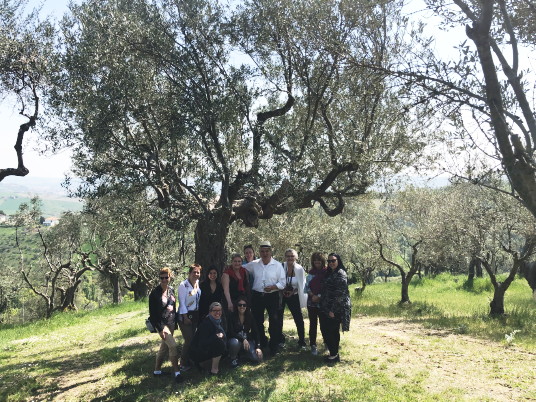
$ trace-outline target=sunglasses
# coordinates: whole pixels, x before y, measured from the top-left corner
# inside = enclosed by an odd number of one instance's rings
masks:
[[[332,260],[328,260],[328,264],[329,263],[337,262],[337,259],[330,259]]]
[[[247,307],[247,304],[241,303],[237,304],[238,307]]]
[[[220,309],[216,310],[216,309],[212,310],[211,311],[211,312],[218,313],[222,313],[222,310]]]
[[[168,279],[169,279],[169,276],[161,276],[160,278],[161,280]]]

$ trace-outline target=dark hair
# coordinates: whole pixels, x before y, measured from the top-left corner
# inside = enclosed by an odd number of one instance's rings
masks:
[[[311,268],[314,268],[314,260],[320,260],[322,264],[322,268],[325,268],[326,266],[326,258],[323,253],[319,252],[313,252],[311,256]]]
[[[255,250],[252,244],[248,244],[243,247],[244,256],[243,257],[243,262],[247,262],[246,255],[245,257],[245,252],[247,249],[251,249],[253,253],[253,260],[255,260],[257,258],[255,252]]]
[[[216,266],[212,265],[206,270],[206,272],[205,281],[209,282],[210,280],[208,277],[208,276],[211,271],[215,271],[217,275],[216,279],[216,283],[219,283],[220,277],[220,273]]]
[[[339,255],[335,253],[330,253],[328,256],[328,260],[330,256],[331,257],[335,257],[338,261],[337,270],[340,269],[344,269],[342,270],[346,271],[346,268],[345,268],[341,258],[340,255]]]
[[[244,321],[244,326],[248,328],[252,328],[252,323],[253,317],[252,315],[250,303],[246,296],[240,296],[232,302],[235,307],[233,314],[234,319],[235,319],[237,323],[239,321],[238,304],[241,301],[245,302],[247,306],[246,308]]]
[[[201,265],[200,265],[196,263],[189,265],[189,275],[194,269],[199,268],[200,272],[202,272],[202,268]]]
[[[168,267],[162,267],[164,268],[160,269],[159,275],[166,274],[167,274],[170,280],[173,278],[173,274],[172,270]]]

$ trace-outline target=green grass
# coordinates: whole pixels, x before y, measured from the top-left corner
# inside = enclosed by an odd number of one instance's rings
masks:
[[[361,298],[354,298],[354,316],[350,332],[342,335],[341,346],[343,362],[333,367],[326,366],[321,358],[291,347],[296,341],[296,332],[291,319],[286,316],[285,331],[290,340],[281,354],[256,366],[244,365],[231,372],[223,362],[222,374],[219,378],[207,377],[193,370],[185,374],[186,383],[175,385],[170,377],[154,378],[151,374],[158,345],[157,335],[146,332],[143,322],[148,313],[146,302],[129,302],[88,312],[73,312],[57,314],[50,319],[14,327],[0,326],[0,400],[104,400],[151,401],[170,400],[350,401],[354,400],[399,401],[494,400],[491,395],[475,393],[468,395],[466,389],[466,374],[460,374],[461,381],[445,380],[433,372],[453,358],[462,359],[449,364],[446,374],[462,370],[475,359],[480,359],[480,364],[469,369],[473,384],[480,384],[486,392],[487,383],[509,384],[507,390],[515,389],[514,397],[525,399],[536,398],[532,385],[536,377],[534,351],[534,306],[530,291],[523,281],[516,281],[507,294],[508,317],[499,320],[487,318],[487,305],[490,295],[484,280],[469,291],[465,288],[463,277],[445,277],[432,280],[428,279],[412,284],[410,288],[411,305],[403,308],[397,305],[400,289],[397,283],[377,284],[367,287]],[[504,334],[519,329],[512,344],[504,342]]]
[[[77,212],[83,210],[83,204],[76,200],[65,199],[67,197],[59,198],[48,198],[44,197],[41,197],[42,205],[42,213],[43,217],[54,216],[60,217],[61,213],[68,211],[72,211]],[[10,194],[9,196],[0,194],[0,210],[3,210],[6,214],[11,215],[17,213],[20,203],[30,203],[31,197],[27,196]]]
[[[516,343],[536,351],[536,302],[532,297],[532,291],[525,280],[517,278],[506,292],[505,299],[506,316],[499,318],[489,318],[489,304],[493,295],[493,287],[488,277],[476,278],[469,287],[465,276],[453,276],[445,273],[433,278],[414,279],[409,288],[411,305],[397,306],[400,299],[400,283],[391,282],[369,285],[354,305],[353,313],[371,316],[402,317],[410,321],[420,323],[429,328],[449,329],[462,334],[467,334],[496,341],[505,341],[505,335],[511,333],[515,330],[520,331],[515,335]]]

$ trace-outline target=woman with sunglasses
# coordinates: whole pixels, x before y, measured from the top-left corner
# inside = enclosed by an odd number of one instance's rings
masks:
[[[320,327],[324,341],[329,351],[329,355],[325,356],[324,360],[328,363],[332,364],[340,361],[339,353],[340,333],[340,329],[345,332],[349,330],[351,310],[351,305],[347,281],[347,275],[343,264],[341,258],[338,254],[332,253],[327,258],[328,268],[321,294],[320,303]]]
[[[260,340],[256,325],[255,326],[253,315],[248,305],[247,297],[239,297],[236,301],[236,310],[230,317],[228,325],[228,348],[231,361],[231,368],[237,367],[239,363],[238,358],[240,354],[244,354],[247,359],[255,363],[261,362],[263,357],[262,351],[260,348]]]
[[[173,288],[169,286],[172,276],[172,272],[169,267],[165,267],[160,270],[159,276],[160,280],[160,285],[154,288],[149,297],[149,309],[150,315],[149,320],[158,333],[161,340],[159,350],[157,354],[154,372],[155,377],[162,375],[161,367],[167,352],[175,374],[175,381],[180,382],[182,379],[178,364],[177,347],[173,334],[175,329],[176,305]]]
[[[178,324],[183,337],[183,343],[181,357],[181,370],[185,371],[191,368],[189,361],[189,347],[197,327],[199,316],[199,302],[201,295],[201,290],[199,284],[199,279],[201,275],[202,267],[198,264],[191,264],[189,268],[188,278],[179,284],[178,293],[179,305]]]
[[[217,302],[213,302],[209,307],[209,313],[201,323],[194,336],[190,347],[192,360],[198,365],[204,362],[210,362],[209,375],[217,375],[219,372],[219,363],[222,356],[226,350],[226,333],[222,326],[222,318],[223,308],[221,304]]]
[[[291,313],[298,333],[298,348],[306,349],[305,334],[305,327],[302,312],[302,308],[307,308],[307,295],[304,291],[305,276],[305,272],[302,266],[296,262],[298,255],[296,250],[290,248],[285,251],[285,258],[286,262],[283,265],[286,280],[285,287],[282,292],[282,300],[279,315],[280,328],[283,328],[284,313],[287,305]],[[285,344],[285,338],[282,333],[281,344]]]

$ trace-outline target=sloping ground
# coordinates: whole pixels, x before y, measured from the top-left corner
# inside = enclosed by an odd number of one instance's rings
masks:
[[[292,347],[296,339],[289,339],[287,348],[278,356],[257,366],[242,366],[232,372],[225,365],[219,378],[209,378],[193,370],[185,374],[187,382],[176,386],[169,377],[154,379],[151,374],[158,342],[156,335],[147,333],[143,327],[146,311],[135,311],[89,321],[83,324],[51,331],[45,335],[10,341],[8,345],[1,345],[0,399],[27,400],[279,400],[475,400],[536,400],[536,355],[510,345],[478,339],[445,331],[432,330],[398,319],[361,317],[353,319],[351,331],[342,336],[341,363],[333,367],[325,367],[320,356],[314,357],[307,351],[300,351]],[[286,334],[295,335],[293,321],[285,320]]]
[[[433,394],[441,395],[446,398],[504,400],[536,400],[536,354],[522,350],[508,344],[489,341],[452,333],[448,331],[432,330],[399,319],[361,318],[355,320],[351,336],[344,335],[347,347],[359,348],[362,352],[362,361],[371,361],[380,369],[386,370],[388,375],[402,384],[411,381],[419,382],[425,390]]]

